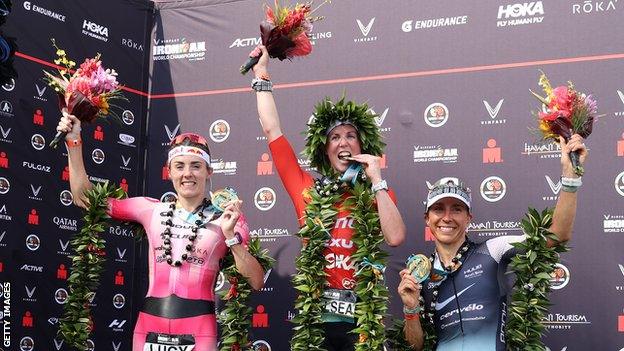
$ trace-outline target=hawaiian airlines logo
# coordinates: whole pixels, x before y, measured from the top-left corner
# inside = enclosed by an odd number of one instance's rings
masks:
[[[449,110],[444,104],[437,102],[431,104],[425,109],[424,116],[425,123],[431,127],[437,128],[443,126],[447,121],[449,117]]]
[[[270,345],[267,341],[263,340],[257,340],[253,342],[252,346],[252,350],[255,351],[271,351],[272,349]]]
[[[376,18],[374,17],[368,21],[366,25],[359,19],[356,19],[356,22],[359,29],[363,37],[359,37],[353,39],[355,43],[368,42],[375,41],[377,40],[377,36],[369,36],[370,33],[374,24]]]
[[[10,183],[7,178],[3,177],[0,177],[0,194],[5,194],[9,192],[10,188]]]
[[[7,117],[12,117],[14,116],[13,111],[13,107],[11,103],[5,100],[1,101],[0,102],[0,116]]]
[[[500,200],[505,196],[507,188],[506,184],[502,178],[495,176],[490,176],[483,180],[480,186],[480,193],[484,200],[491,202],[496,202]]]
[[[105,159],[105,155],[103,151],[100,149],[94,149],[92,152],[92,160],[97,164],[101,164],[103,163]]]
[[[132,111],[128,110],[125,110],[122,114],[122,121],[127,125],[132,125],[135,119],[135,117]]]
[[[66,303],[68,298],[68,294],[66,290],[64,288],[60,288],[56,290],[54,295],[55,301],[59,304],[64,304]]]
[[[82,34],[86,35],[104,42],[108,42],[109,32],[107,27],[90,21],[84,18],[82,28]]]
[[[274,190],[268,187],[265,187],[258,189],[254,196],[254,203],[257,209],[261,211],[267,211],[271,209],[275,205],[276,201],[276,194]]]
[[[62,190],[59,196],[59,201],[65,206],[70,206],[73,202],[73,197],[72,193],[68,190]]]
[[[40,248],[40,240],[37,235],[33,234],[31,234],[27,236],[26,241],[26,247],[31,251],[35,251]]]
[[[34,149],[38,150],[42,150],[45,146],[45,141],[44,137],[40,134],[33,134],[31,138],[31,144]]]
[[[113,298],[113,305],[115,308],[120,309],[124,307],[125,303],[125,299],[124,295],[120,294],[116,294]]]
[[[214,121],[210,126],[209,133],[210,138],[216,143],[220,143],[226,140],[230,133],[230,126],[228,122],[222,119]]]
[[[550,285],[553,290],[558,290],[562,289],[569,283],[570,277],[570,273],[567,267],[560,263],[556,263],[554,270],[550,274]]]
[[[544,20],[544,10],[542,1],[532,1],[528,2],[505,5],[500,5],[498,9],[498,16],[497,27],[515,26],[540,23]]]
[[[14,90],[15,86],[16,86],[15,81],[13,78],[10,78],[10,81],[6,83],[2,84],[2,87],[5,91],[10,92],[10,91]]]
[[[1,124],[0,126],[0,141],[3,142],[8,143],[12,143],[12,140],[8,139],[9,136],[12,128],[9,128],[5,129]]]
[[[44,97],[44,95],[47,89],[47,86],[40,87],[38,84],[35,84],[37,94],[34,98],[41,101],[46,102],[47,102],[47,98]]]
[[[615,189],[618,194],[622,196],[624,196],[624,171],[623,171],[616,176],[614,183]]]
[[[20,346],[20,351],[34,351],[34,346],[35,344],[33,338],[32,338],[28,336],[24,336],[20,341],[19,348]]]
[[[180,128],[181,124],[177,124],[173,129],[170,129],[169,126],[165,125],[164,124],[164,128],[168,138],[168,140],[166,143],[162,143],[162,146],[168,146],[178,133],[178,132]]]

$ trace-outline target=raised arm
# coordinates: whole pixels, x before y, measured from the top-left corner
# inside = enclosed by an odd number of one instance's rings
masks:
[[[73,197],[75,205],[84,208],[88,207],[88,201],[84,193],[93,187],[88,178],[84,165],[82,149],[82,141],[80,133],[81,129],[81,123],[75,116],[68,114],[67,110],[63,108],[62,112],[63,116],[60,121],[57,127],[57,131],[67,132],[65,139],[67,143],[68,156],[69,176],[70,187]]]
[[[406,268],[399,273],[401,280],[397,290],[404,306],[404,316],[405,320],[404,329],[404,336],[410,347],[415,350],[422,350],[424,342],[424,333],[420,321],[418,309],[419,307],[419,299],[422,287],[410,273]]]
[[[257,102],[257,107],[260,121],[263,131],[269,142],[279,138],[282,134],[279,117],[273,96],[271,91],[261,91],[256,92]],[[264,46],[259,46],[250,54],[253,56],[262,55],[259,61],[253,68],[256,79],[269,80],[268,69],[269,54]]]
[[[548,229],[555,234],[560,241],[567,241],[571,239],[576,212],[577,202],[577,194],[578,186],[574,186],[575,182],[580,181],[579,176],[575,173],[569,157],[569,151],[580,151],[580,163],[583,164],[588,153],[581,136],[574,134],[567,143],[560,136],[562,175],[562,189],[559,194],[559,197],[554,212],[551,227]],[[555,243],[549,242],[549,247]]]

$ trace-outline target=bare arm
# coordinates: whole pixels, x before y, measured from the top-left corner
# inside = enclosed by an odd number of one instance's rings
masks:
[[[561,189],[559,196],[553,215],[552,224],[549,230],[556,235],[559,240],[565,242],[571,239],[576,212],[577,204],[577,192],[567,192]],[[577,178],[578,176],[574,172],[569,156],[569,151],[580,151],[580,163],[583,164],[588,153],[581,137],[575,134],[570,139],[567,143],[560,136],[561,152],[562,176],[568,178]],[[548,241],[549,247],[556,243]]]
[[[85,195],[86,191],[90,190],[93,186],[89,180],[86,172],[83,159],[82,147],[81,142],[77,146],[68,146],[68,157],[69,177],[70,187],[74,200],[74,204],[85,209],[88,205],[88,201]],[[62,131],[67,132],[65,139],[71,145],[73,141],[80,140],[81,122],[75,116],[68,114],[66,109],[62,110],[63,115],[57,127],[57,131]]]
[[[269,142],[273,141],[282,135],[279,117],[272,92],[263,91],[261,92],[256,92],[257,102],[257,107],[260,121],[263,131]],[[253,68],[254,73],[256,78],[268,78],[268,62],[269,56],[265,47],[260,45],[252,54],[261,54],[262,55],[258,63]]]
[[[405,269],[400,272],[401,280],[397,290],[405,307],[411,309],[415,308],[419,303],[420,292],[422,287],[417,282],[407,269]],[[405,318],[404,335],[406,340],[413,349],[418,350],[422,350],[424,343],[424,333],[418,316],[415,318]]]
[[[264,285],[264,270],[255,257],[251,255],[243,245],[239,244],[230,247],[235,261],[236,267],[239,273],[248,279],[249,283],[254,290],[260,290]],[[235,235],[234,229],[241,213],[240,208],[242,201],[238,200],[227,205],[223,214],[222,213],[221,228],[224,235],[227,239],[233,238]]]

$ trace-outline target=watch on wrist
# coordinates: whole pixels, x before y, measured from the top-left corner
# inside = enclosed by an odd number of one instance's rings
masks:
[[[371,191],[372,189],[373,193],[376,193],[381,190],[388,190],[388,188],[386,180],[382,180],[377,183],[376,183],[371,186]]]
[[[225,240],[225,243],[228,248],[229,248],[234,245],[240,244],[243,242],[241,234],[239,232],[235,232],[235,234],[232,238],[228,239]]]

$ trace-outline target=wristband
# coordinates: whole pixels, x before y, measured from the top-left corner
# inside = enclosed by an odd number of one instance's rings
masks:
[[[273,84],[270,80],[266,80],[259,78],[254,78],[251,84],[251,88],[257,92],[265,91],[268,92],[272,92],[273,90]]]
[[[579,188],[580,187],[574,187],[562,185],[561,190],[561,191],[571,193],[576,193]]]
[[[67,147],[72,148],[70,147],[75,147],[83,145],[82,144],[82,140],[80,139],[76,139],[74,140],[66,141],[66,143]]]
[[[561,177],[561,182],[562,186],[575,187],[579,188],[582,184],[582,177],[574,178],[570,178],[562,176]]]
[[[408,307],[404,305],[403,307],[403,311],[404,315],[416,315],[423,311],[425,309],[420,305],[418,305],[413,308],[408,308]]]
[[[407,320],[415,320],[419,318],[419,315],[417,314],[404,314],[404,319]]]
[[[376,193],[381,190],[388,190],[388,188],[386,180],[382,180],[377,183],[372,185],[370,189],[374,192],[372,193]]]

